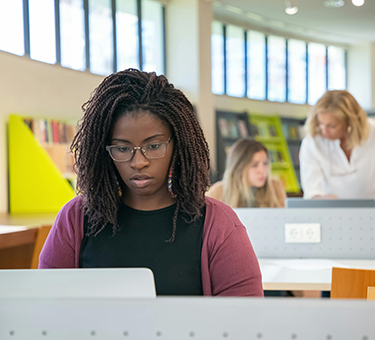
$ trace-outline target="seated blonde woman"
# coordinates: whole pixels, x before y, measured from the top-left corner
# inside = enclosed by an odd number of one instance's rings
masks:
[[[281,182],[270,178],[270,164],[268,151],[261,143],[248,139],[241,139],[232,145],[227,156],[226,169],[224,175],[223,180],[214,184],[205,195],[219,200],[234,208],[239,207],[266,207],[270,208],[283,207],[286,194]]]

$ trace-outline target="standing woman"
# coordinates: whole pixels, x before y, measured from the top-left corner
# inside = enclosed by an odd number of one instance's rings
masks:
[[[248,139],[240,139],[232,145],[228,153],[225,172],[222,181],[215,183],[205,195],[219,200],[229,205],[234,208],[241,207],[266,207],[270,208],[283,207],[286,195],[285,190],[280,181],[270,178],[270,166],[268,150],[261,143]]]
[[[302,142],[300,154],[301,180],[305,198],[323,198],[358,199],[375,198],[375,122],[368,118],[364,111],[349,92],[340,90],[326,92],[311,110],[310,115],[306,123],[308,134]]]
[[[154,272],[157,295],[200,295],[263,296],[259,266],[245,229],[232,209],[222,203],[204,196],[209,180],[209,153],[208,146],[190,103],[181,91],[173,87],[164,76],[128,69],[106,77],[84,106],[84,115],[71,147],[76,160],[77,184],[79,195],[64,206],[59,213],[45,244],[40,257],[40,268],[95,267],[148,267]]]

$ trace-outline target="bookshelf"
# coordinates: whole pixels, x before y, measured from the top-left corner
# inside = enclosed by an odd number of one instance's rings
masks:
[[[287,142],[284,136],[281,121],[279,115],[269,115],[253,114],[249,113],[248,116],[250,127],[250,133],[253,138],[263,144],[269,150],[270,158],[272,165],[272,176],[279,179],[282,183],[287,193],[300,193],[300,186],[297,180],[293,163],[290,156]]]
[[[57,213],[64,204],[75,196],[74,187],[75,177],[72,170],[73,161],[72,156],[69,152],[69,143],[74,134],[74,130],[62,122],[38,119],[24,118],[15,114],[9,116],[8,128],[9,208],[11,214],[20,213]]]
[[[281,120],[283,134],[287,143],[291,159],[297,179],[300,185],[300,172],[299,153],[301,142],[305,134],[304,129],[304,124],[306,120],[305,118],[292,118],[282,117]]]
[[[221,179],[223,175],[225,170],[226,158],[227,153],[232,144],[241,138],[250,137],[250,127],[248,117],[246,112],[240,112],[240,113],[224,111],[216,111],[216,129],[217,159],[217,175],[214,181]]]

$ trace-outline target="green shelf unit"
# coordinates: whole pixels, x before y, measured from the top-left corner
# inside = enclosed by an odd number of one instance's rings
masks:
[[[272,165],[272,176],[279,179],[283,184],[287,193],[300,193],[300,186],[297,180],[294,167],[290,156],[287,142],[284,136],[280,118],[278,115],[265,115],[248,113],[248,117],[250,125],[250,132],[252,137],[263,144],[269,151]]]

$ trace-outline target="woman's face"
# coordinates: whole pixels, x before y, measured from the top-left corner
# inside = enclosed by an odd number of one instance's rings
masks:
[[[268,177],[269,173],[269,161],[266,152],[262,150],[255,153],[253,157],[249,166],[248,174],[247,178],[250,186],[253,187],[259,188],[264,186]]]
[[[330,140],[343,139],[347,136],[347,127],[344,121],[336,117],[333,112],[326,112],[317,114],[318,123],[322,136]]]
[[[113,161],[122,179],[126,186],[123,190],[123,199],[124,203],[136,209],[143,210],[155,210],[169,205],[174,202],[167,188],[167,180],[173,152],[173,138],[170,143],[166,146],[165,156],[158,159],[149,159],[138,149],[134,150],[132,157],[129,161],[123,162],[119,162]],[[146,151],[149,150],[149,155],[153,154],[154,150],[160,147],[160,142],[167,142],[172,136],[171,132],[167,125],[155,116],[147,112],[142,112],[134,114],[127,114],[119,118],[114,127],[111,140],[111,145],[120,145],[125,147],[115,150],[120,153],[125,152],[131,147],[139,147],[147,144]]]

